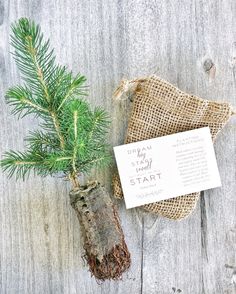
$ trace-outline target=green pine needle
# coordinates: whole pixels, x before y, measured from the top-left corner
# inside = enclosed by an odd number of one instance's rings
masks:
[[[87,95],[87,88],[84,84],[87,78],[79,74],[75,76],[65,67],[56,64],[54,52],[50,47],[49,39],[45,41],[39,25],[28,19],[23,18],[12,25],[11,45],[14,49],[13,55],[25,85],[20,85],[12,87],[6,92],[6,101],[12,109],[12,113],[22,117],[29,114],[33,114],[40,118],[40,123],[41,129],[30,133],[25,139],[27,150],[26,152],[9,151],[4,154],[1,164],[3,170],[7,172],[9,177],[16,175],[16,178],[20,178],[24,179],[32,172],[41,176],[51,175],[57,173],[63,173],[69,177],[76,177],[81,173],[87,173],[94,167],[100,168],[109,164],[111,158],[109,150],[110,146],[106,143],[106,139],[110,124],[110,120],[108,115],[103,109],[98,107],[92,110],[88,102],[85,98]]]

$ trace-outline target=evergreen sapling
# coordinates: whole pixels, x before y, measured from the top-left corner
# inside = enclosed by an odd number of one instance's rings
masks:
[[[22,117],[32,114],[39,118],[40,130],[30,132],[29,136],[25,138],[26,150],[21,152],[11,150],[5,153],[1,162],[2,169],[7,172],[9,177],[14,176],[24,179],[28,177],[31,172],[40,176],[63,174],[72,184],[70,195],[71,205],[75,210],[80,221],[84,240],[85,257],[92,273],[98,279],[117,279],[130,266],[130,255],[127,248],[116,210],[107,192],[97,181],[81,186],[79,180],[79,175],[89,173],[92,168],[101,168],[107,165],[110,160],[109,146],[105,141],[110,124],[109,117],[103,109],[98,107],[92,110],[86,98],[87,90],[85,86],[85,77],[79,74],[75,76],[64,66],[56,65],[54,51],[50,49],[49,40],[45,41],[39,26],[29,19],[23,18],[12,25],[11,45],[15,48],[13,55],[24,82],[23,85],[10,88],[6,94],[6,101],[12,108],[12,113]]]

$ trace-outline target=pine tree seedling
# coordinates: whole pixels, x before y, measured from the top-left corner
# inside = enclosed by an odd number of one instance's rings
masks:
[[[126,245],[116,209],[113,204],[107,191],[97,181],[89,182],[85,185],[80,185],[79,178],[81,174],[87,175],[94,167],[100,169],[108,164],[111,158],[108,145],[106,139],[110,124],[109,117],[105,110],[97,106],[93,111],[86,99],[87,91],[85,84],[86,78],[80,74],[75,76],[64,66],[56,65],[54,51],[50,49],[49,40],[45,41],[40,27],[31,20],[22,18],[12,25],[11,45],[15,48],[13,54],[24,85],[15,86],[9,89],[6,94],[6,101],[12,108],[12,113],[22,117],[31,114],[39,118],[40,130],[30,132],[29,136],[25,138],[26,150],[22,152],[10,150],[4,154],[1,164],[3,170],[7,172],[9,177],[15,176],[24,180],[32,174],[43,176],[63,174],[72,183],[72,189],[69,194],[72,207],[74,208],[80,222],[84,241],[85,256],[92,274],[98,279],[102,280],[119,278],[130,265],[130,255]]]

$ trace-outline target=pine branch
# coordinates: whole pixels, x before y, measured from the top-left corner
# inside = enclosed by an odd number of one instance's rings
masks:
[[[60,123],[58,118],[56,114],[52,111],[51,110],[50,114],[52,118],[52,119],[55,129],[56,132],[60,141],[61,150],[62,149],[66,148],[65,147],[65,141],[60,128]]]
[[[72,157],[70,156],[63,156],[59,153],[36,153],[29,150],[25,152],[18,152],[10,150],[11,151],[6,152],[2,161],[1,159],[1,166],[3,170],[7,172],[10,178],[14,174],[16,175],[16,179],[22,178],[24,180],[29,174],[31,170],[36,174],[43,176],[52,175],[53,173],[57,173],[62,171],[67,168],[71,161]]]
[[[87,78],[78,74],[74,79],[71,72],[67,72],[66,67],[62,67],[56,64],[55,61],[54,50],[51,50],[49,40],[45,41],[41,32],[40,27],[30,20],[23,18],[12,26],[11,44],[15,49],[14,55],[16,62],[24,80],[32,91],[32,94],[36,96],[40,101],[40,103],[47,101],[47,106],[54,110],[61,109],[65,102],[66,101],[75,95],[86,95],[85,87],[83,85]]]
[[[33,154],[29,152],[21,153],[23,152],[16,152],[11,150],[7,152],[6,152],[2,161],[1,159],[1,167],[4,169],[2,170],[8,172],[8,176],[10,177],[14,174],[16,175],[16,179],[21,178],[24,180],[27,175],[29,175],[30,171],[33,170],[38,169],[38,167],[42,166],[43,158],[38,154]]]
[[[62,172],[74,182],[72,183],[77,183],[77,176],[81,173],[87,173],[96,166],[100,168],[107,165],[110,161],[109,146],[105,143],[108,129],[110,124],[109,118],[106,112],[102,108],[97,108],[93,111],[90,107],[88,101],[80,98],[87,95],[87,89],[84,85],[86,78],[79,74],[75,76],[64,66],[57,65],[55,61],[54,51],[50,49],[49,40],[45,41],[41,32],[40,27],[30,20],[24,18],[16,22],[12,27],[11,43],[15,50],[14,57],[22,77],[25,82],[25,86],[16,86],[9,89],[6,94],[6,101],[13,108],[12,113],[17,114],[22,117],[29,114],[33,114],[40,117],[40,125],[43,131],[33,131],[25,140],[27,149],[26,152],[20,152],[10,151],[5,154],[1,164],[4,170],[11,176],[15,173],[17,178],[22,177],[23,179],[32,171],[36,174],[44,176]]]
[[[108,154],[104,156],[102,156],[96,157],[98,156],[91,157],[91,159],[87,161],[84,161],[80,166],[80,168],[81,172],[86,173],[87,173],[93,168],[102,168],[107,166],[111,161],[111,156]]]
[[[61,109],[66,100],[70,99],[75,94],[83,94],[83,89],[82,85],[85,81],[85,77],[78,75],[74,78],[73,78],[71,73],[68,74],[65,67],[62,67],[55,64],[55,60],[54,51],[49,49],[50,46],[49,41],[43,42],[43,35],[38,25],[35,24],[27,19],[21,19],[19,22],[12,26],[13,35],[11,36],[12,44],[15,49],[15,53],[14,54],[16,62],[22,74],[24,79],[32,90],[31,99],[36,96],[39,104],[37,108],[45,109],[45,106],[41,107],[39,106],[46,103],[47,113],[51,118],[54,127],[60,141],[61,147],[63,150],[65,147],[64,139],[60,127],[60,122],[57,109]],[[23,107],[22,102],[16,109],[17,112],[21,112]],[[29,110],[26,114],[31,113]]]
[[[96,109],[95,107],[94,113],[92,119],[92,127],[89,133],[88,138],[89,136],[89,141],[94,140],[96,140],[96,138],[100,138],[101,135],[105,137],[104,135],[106,135],[108,130],[107,126],[110,124],[110,120],[108,115],[104,110],[99,107],[97,107]]]
[[[40,30],[40,27],[33,22],[27,19],[23,18],[17,23],[12,26],[13,35],[11,35],[11,43],[15,50],[14,56],[19,69],[21,73],[23,78],[37,96],[46,98],[49,105],[51,100],[49,90],[47,86],[48,80],[55,70],[55,56],[53,56],[53,50],[49,50],[49,40],[43,43],[43,36]]]
[[[68,93],[64,94],[64,97],[61,102],[57,109],[59,111],[62,107],[66,101],[67,101],[75,96],[78,96],[83,95],[83,96],[87,94],[85,90],[86,88],[82,86],[86,80],[86,79],[83,75],[82,77],[79,73],[74,79],[71,79],[71,82],[67,90],[67,92]]]
[[[10,105],[14,107],[12,113],[14,114],[18,114],[23,117],[27,114],[34,113],[44,115],[49,113],[48,109],[45,108],[40,105],[36,104],[39,103],[33,99],[33,95],[27,87],[19,86],[15,86],[17,87],[13,87],[8,90],[5,96],[6,98],[6,102]]]
[[[60,142],[55,134],[51,133],[46,133],[46,134],[41,131],[33,131],[35,132],[30,132],[29,136],[26,137],[25,140],[26,143],[28,148],[32,150],[40,150],[44,152],[52,152],[56,150],[56,151],[60,151]]]
[[[78,137],[78,110],[74,110],[73,113],[73,118],[74,122],[73,120],[74,136],[74,142],[73,155],[73,159],[72,163],[74,175],[75,174],[77,173],[76,164],[77,153]]]

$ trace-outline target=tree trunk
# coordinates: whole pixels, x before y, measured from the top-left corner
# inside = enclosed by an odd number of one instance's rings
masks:
[[[120,278],[123,272],[129,268],[131,262],[130,258],[130,254],[124,239],[124,235],[120,224],[117,211],[109,195],[99,183],[94,182],[94,183],[74,189],[70,193],[71,204],[75,210],[81,224],[84,241],[85,257],[89,265],[91,273],[95,276],[95,278],[100,280],[111,279],[116,279]]]

